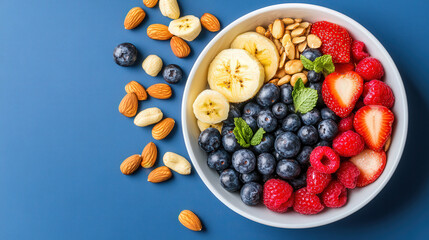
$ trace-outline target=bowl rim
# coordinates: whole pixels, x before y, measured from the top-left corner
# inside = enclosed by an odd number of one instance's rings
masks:
[[[322,220],[315,222],[300,224],[291,224],[274,222],[254,216],[230,204],[228,200],[219,192],[214,188],[208,179],[203,173],[193,152],[189,151],[191,144],[189,140],[188,127],[185,123],[188,97],[191,86],[191,82],[187,81],[184,91],[182,101],[181,115],[182,125],[182,130],[187,151],[198,174],[210,191],[225,205],[232,210],[244,217],[253,221],[269,226],[281,228],[289,228],[296,229],[317,227],[329,224],[349,216],[365,206],[383,189],[394,173],[401,159],[406,142],[408,127],[408,107],[406,94],[403,82],[398,69],[392,58],[384,47],[375,36],[359,23],[346,15],[332,9],[313,4],[295,3],[286,3],[280,4],[272,5],[255,10],[233,21],[214,37],[205,47],[195,62],[187,79],[193,79],[198,69],[197,68],[207,53],[213,45],[231,29],[240,23],[256,15],[273,10],[293,8],[306,8],[312,10],[316,10],[339,16],[343,20],[347,23],[354,25],[357,29],[367,35],[371,40],[375,42],[376,48],[380,50],[380,54],[384,55],[387,60],[387,64],[391,65],[395,71],[394,74],[398,76],[400,88],[399,93],[400,97],[399,100],[404,107],[404,127],[401,132],[396,133],[396,135],[404,136],[400,140],[400,148],[398,152],[397,158],[387,175],[375,190],[361,202],[348,211],[342,212],[335,216],[327,220]]]

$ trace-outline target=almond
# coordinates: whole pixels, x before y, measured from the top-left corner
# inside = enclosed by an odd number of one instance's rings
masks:
[[[159,0],[159,7],[162,14],[164,16],[168,17],[172,19],[178,19],[180,16],[180,9],[178,5],[177,0]]]
[[[151,24],[147,29],[147,34],[149,38],[156,40],[168,40],[174,36],[169,32],[168,27],[168,26],[161,24]]]
[[[142,152],[142,157],[141,166],[144,168],[151,168],[155,164],[157,157],[157,155],[158,151],[156,146],[153,142],[149,142],[145,147]]]
[[[384,151],[387,152],[389,150],[391,143],[391,135],[387,140],[384,147]]]
[[[159,99],[167,99],[171,97],[172,95],[172,90],[170,86],[166,84],[162,83],[158,83],[160,84],[155,84],[151,86],[147,89],[147,93],[152,97]]]
[[[163,114],[162,111],[158,108],[154,107],[152,108],[148,108],[138,113],[134,119],[134,123],[136,126],[143,127],[157,123],[163,118]]]
[[[156,55],[150,55],[146,57],[142,64],[142,67],[147,74],[153,77],[156,77],[161,70],[163,65],[162,59]]]
[[[124,21],[124,25],[125,29],[129,29],[127,30],[133,29],[139,25],[142,22],[146,15],[143,9],[139,7],[135,7],[131,9],[126,16]]]
[[[143,0],[143,4],[147,7],[151,8],[155,7],[158,2],[158,0]]]
[[[200,220],[197,215],[195,215],[192,211],[188,210],[184,210],[179,214],[178,218],[179,222],[184,226],[189,229],[193,231],[201,231],[202,229],[202,225]]]
[[[156,168],[149,173],[148,177],[148,181],[154,183],[158,183],[163,182],[171,178],[172,176],[171,170],[167,167],[166,166],[162,166],[157,168]]]
[[[185,41],[178,37],[174,36],[173,36],[170,41],[170,45],[174,55],[180,58],[184,58],[188,56],[190,54],[191,50],[189,46]]]
[[[132,93],[127,93],[121,101],[119,105],[118,109],[120,113],[127,117],[131,117],[135,116],[136,113],[138,108],[138,101],[137,96],[135,93],[131,92]]]
[[[146,91],[142,85],[135,81],[130,81],[125,87],[125,91],[128,93],[135,93],[139,101],[140,100],[145,100],[147,99],[147,95]]]
[[[208,30],[212,32],[216,32],[220,30],[220,23],[218,19],[213,15],[209,13],[205,13],[201,18],[201,24]]]
[[[275,39],[279,39],[283,37],[285,29],[283,20],[277,19],[276,19],[273,24],[272,31],[272,35]]]
[[[153,138],[157,140],[161,140],[168,136],[174,127],[175,123],[174,119],[170,118],[167,118],[163,120],[155,125],[152,130],[152,134]]]
[[[141,156],[137,154],[135,154],[125,159],[120,166],[120,169],[123,174],[127,175],[131,174],[137,170],[141,163]]]
[[[191,172],[191,165],[188,160],[187,160],[183,157],[175,153],[171,152],[166,152],[163,157],[163,161],[164,165],[176,172],[183,175],[189,175]]]

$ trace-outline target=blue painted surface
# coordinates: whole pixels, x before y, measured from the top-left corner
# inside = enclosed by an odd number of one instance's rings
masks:
[[[198,39],[190,44],[193,52],[188,59],[178,59],[171,53],[168,42],[153,41],[146,36],[146,27],[152,23],[168,24],[169,19],[162,17],[157,7],[153,9],[144,8],[148,16],[137,30],[128,31],[123,28],[123,18],[131,7],[144,5],[139,1],[114,1],[96,0],[56,1],[50,0],[28,1],[0,0],[0,7],[0,137],[0,239],[192,239],[196,238],[211,239],[331,239],[335,238],[360,239],[427,239],[429,215],[429,161],[426,153],[429,115],[428,47],[427,12],[429,4],[422,1],[373,1],[369,0],[351,1],[299,1],[322,5],[344,13],[358,21],[375,35],[392,55],[403,77],[408,97],[410,112],[409,136],[402,160],[392,179],[382,192],[366,207],[348,218],[324,227],[304,230],[277,229],[258,224],[244,218],[230,210],[214,197],[195,173],[186,177],[175,174],[174,180],[159,185],[146,183],[148,170],[140,170],[133,176],[123,176],[119,170],[120,161],[129,155],[140,152],[146,143],[151,140],[150,128],[138,128],[127,118],[118,113],[117,106],[124,93],[124,85],[131,80],[137,80],[145,86],[164,81],[160,77],[151,78],[144,73],[139,64],[130,68],[123,68],[113,64],[112,49],[121,42],[133,42],[143,55],[158,54],[167,64],[174,63],[180,65],[185,73],[189,72],[197,56],[215,34],[204,31]],[[199,16],[206,12],[216,14],[224,27],[237,18],[253,10],[269,5],[285,2],[278,0],[253,1],[245,0],[232,0],[203,1],[179,0],[183,13]],[[184,81],[174,86],[174,97],[169,100],[153,100],[142,102],[141,107],[161,106],[166,116],[179,120]],[[189,231],[178,223],[177,216],[181,209],[193,209],[201,218],[206,229],[199,233]],[[157,141],[160,153],[171,151],[187,156],[182,137],[180,120],[171,137],[164,141]]]

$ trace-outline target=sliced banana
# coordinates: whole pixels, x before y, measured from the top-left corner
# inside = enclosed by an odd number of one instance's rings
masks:
[[[209,124],[215,124],[219,123],[224,120],[227,119],[229,110],[229,104],[226,98],[220,93],[213,90],[205,90],[200,93],[196,99],[193,104],[193,110],[196,117],[199,121]]]
[[[264,82],[264,69],[260,62],[256,58],[246,51],[241,49],[226,49],[219,53],[210,64],[208,72],[208,81],[210,88],[224,95],[229,102],[243,102],[255,96],[263,84]]]
[[[197,124],[201,132],[208,128],[215,128],[221,132],[223,124],[222,122],[215,124],[211,124],[202,122],[199,120],[197,120]]]
[[[231,48],[243,49],[249,52],[259,60],[263,66],[265,71],[265,82],[266,82],[272,79],[276,73],[278,69],[279,61],[280,57],[276,47],[274,43],[270,39],[255,32],[248,32],[240,35],[235,38],[231,45]]]
[[[175,20],[171,21],[169,25],[168,29],[170,33],[187,41],[192,41],[200,34],[201,30],[201,24],[199,18],[196,17],[192,15],[188,15]]]

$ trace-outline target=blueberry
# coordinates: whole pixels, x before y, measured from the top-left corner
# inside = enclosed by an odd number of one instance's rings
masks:
[[[296,160],[290,159],[285,159],[278,162],[276,170],[277,175],[284,179],[293,179],[297,177],[301,172],[301,168],[299,164]]]
[[[319,135],[322,140],[325,140],[330,141],[334,139],[338,132],[338,128],[336,123],[332,120],[330,119],[326,119],[328,120],[324,120],[319,123],[318,128]]]
[[[248,101],[243,101],[245,102],[234,103],[230,103],[230,107],[231,105],[236,108],[241,112],[243,112],[243,109],[246,104],[250,102]]]
[[[324,146],[326,146],[331,147],[331,143],[327,141],[323,140],[319,142],[313,147]]]
[[[277,129],[274,133],[275,138],[276,137],[281,134],[285,132],[281,129]]]
[[[234,126],[223,126],[221,131],[221,135],[224,136],[228,134],[233,133]]]
[[[232,153],[240,149],[241,147],[237,141],[236,137],[235,137],[234,133],[228,133],[222,137],[222,145],[225,150],[230,153]]]
[[[277,126],[277,120],[274,116],[270,111],[266,110],[267,111],[262,111],[259,115],[257,119],[257,123],[258,127],[262,128],[267,132],[272,132],[276,130]]]
[[[288,131],[295,132],[302,126],[301,121],[298,115],[296,114],[290,114],[283,120],[282,124],[282,128],[284,131]]]
[[[301,151],[296,158],[296,160],[302,165],[300,166],[305,166],[309,165],[310,156],[313,149],[311,146],[304,146]]]
[[[272,108],[272,112],[274,116],[278,119],[282,119],[287,116],[288,111],[287,106],[286,104],[282,103],[279,102],[279,103],[274,104]]]
[[[322,56],[322,53],[317,49],[307,48],[307,49],[303,51],[301,55],[312,61],[313,61],[318,57]]]
[[[289,104],[287,105],[288,109],[288,112],[293,113],[295,112],[295,109],[294,104]]]
[[[248,115],[253,117],[257,117],[260,112],[261,112],[262,108],[257,104],[253,102],[250,102],[246,104],[243,109],[243,115]]]
[[[222,142],[221,136],[218,130],[214,128],[207,128],[202,132],[200,133],[198,142],[201,149],[209,153],[214,151],[218,149],[220,146]]]
[[[252,130],[254,134],[256,132],[258,128],[257,123],[257,122],[254,117],[246,115],[245,115],[243,116],[242,117],[242,118],[249,126]]]
[[[265,175],[274,173],[276,166],[276,160],[272,154],[268,153],[263,153],[259,155],[257,159],[257,169],[261,174]]]
[[[253,150],[258,153],[270,152],[272,149],[274,145],[275,137],[271,134],[264,134],[264,135],[261,141],[258,145],[253,146]]]
[[[252,172],[255,168],[256,164],[256,158],[253,152],[247,149],[241,149],[233,153],[232,160],[232,164],[235,170],[239,172],[240,173],[248,173]]]
[[[290,158],[295,156],[298,154],[301,147],[301,143],[299,139],[294,133],[290,132],[285,132],[276,138],[274,146],[276,151],[280,153],[280,155],[284,157],[285,158]]]
[[[284,158],[279,152],[275,151],[274,154],[275,159],[278,161],[282,160]]]
[[[251,172],[250,173],[240,174],[240,179],[243,183],[252,182],[259,182],[261,180],[261,176],[256,170]]]
[[[307,182],[306,183],[307,176],[305,172],[304,171],[301,175],[294,179],[291,179],[288,181],[292,187],[296,190],[297,190],[306,186]]]
[[[292,94],[293,88],[288,82],[287,84],[283,84],[280,88],[281,101],[286,104],[292,104],[293,102]]]
[[[183,73],[180,67],[174,64],[171,64],[164,67],[163,72],[162,74],[165,81],[172,84],[177,83],[183,78]]]
[[[275,178],[276,178],[276,175],[274,174],[270,174],[268,175],[262,175],[262,180],[264,183],[270,179]]]
[[[314,108],[314,109],[306,113],[301,115],[301,119],[304,124],[307,125],[316,125],[321,119],[320,111],[318,109]]]
[[[231,158],[229,154],[224,150],[223,149],[219,149],[219,150],[213,152],[208,155],[207,162],[207,163],[210,168],[220,171],[218,170],[223,170],[229,168],[231,164]]]
[[[321,108],[321,116],[323,120],[327,120],[330,119],[334,121],[338,121],[339,119],[339,118],[331,109],[327,108],[323,108],[322,110]]]
[[[275,85],[271,83],[267,83],[262,87],[256,97],[256,100],[258,104],[264,107],[267,107],[272,105],[279,99],[280,95],[280,89]]]
[[[129,43],[122,43],[117,46],[114,50],[113,54],[114,60],[118,65],[127,67],[132,65],[136,62],[137,58],[138,52],[136,48],[133,44]]]
[[[322,72],[320,72],[318,73],[312,70],[310,71],[308,71],[307,78],[310,83],[314,83],[319,82],[322,78]]]
[[[227,119],[223,121],[224,125],[227,126],[234,126],[234,118],[238,118],[242,116],[241,115],[240,110],[236,107],[232,105],[230,105],[230,108]]]
[[[321,107],[325,105],[324,104],[322,93],[322,83],[310,83],[309,86],[309,88],[314,89],[317,91],[318,95],[317,103],[317,107]]]
[[[220,182],[222,187],[226,190],[232,192],[238,191],[241,187],[242,184],[239,179],[239,173],[232,169],[225,169],[220,175]]]
[[[241,189],[240,194],[242,200],[245,204],[250,206],[254,206],[260,203],[262,200],[263,187],[259,184],[254,182],[250,182],[245,184],[244,185]]]
[[[310,125],[305,125],[299,129],[297,134],[303,144],[308,145],[312,145],[317,143],[319,137],[318,135],[318,131],[314,126]]]

